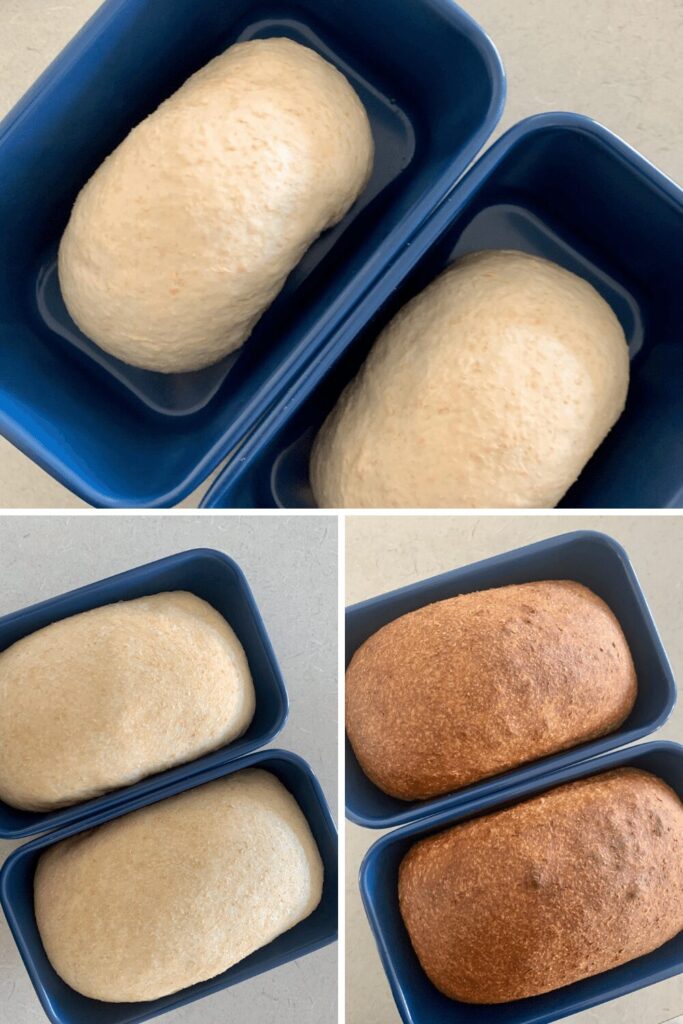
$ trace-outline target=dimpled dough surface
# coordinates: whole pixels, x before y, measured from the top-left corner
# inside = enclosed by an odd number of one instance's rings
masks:
[[[129,364],[164,372],[183,372],[209,365],[241,345],[316,236],[342,218],[368,182],[373,160],[373,140],[365,108],[343,75],[312,50],[282,37],[237,43],[200,70],[133,131],[103,163],[78,196],[59,250],[59,282],[68,311],[80,329],[103,349]]]
[[[216,749],[244,733],[253,717],[255,702],[253,683],[244,650],[228,622],[210,605],[193,594],[178,591],[107,605],[58,621],[19,640],[0,655],[0,798],[14,806],[34,810],[48,810],[90,798]]]
[[[629,360],[624,333],[613,311],[588,282],[548,261],[519,252],[491,251],[470,255],[455,262],[396,315],[379,337],[358,376],[348,385],[315,441],[311,463],[311,484],[320,507],[555,507],[623,411],[628,386]]]
[[[245,770],[113,820],[87,833],[60,842],[40,857],[35,877],[35,911],[41,938],[53,968],[73,988],[91,998],[114,1002],[151,1000],[217,975],[310,915],[320,902],[324,869],[313,836],[297,803],[276,777],[262,770]]]

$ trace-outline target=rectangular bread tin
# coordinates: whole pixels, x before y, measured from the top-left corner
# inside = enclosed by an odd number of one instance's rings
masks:
[[[327,339],[441,201],[493,131],[503,108],[505,85],[501,62],[486,34],[451,0],[376,0],[371,4],[308,0],[173,0],[107,0],[0,125],[0,432],[60,481],[95,506],[161,506],[175,504],[197,486],[286,391],[325,345]],[[313,244],[245,346],[213,367],[195,373],[169,376],[131,368],[105,354],[75,329],[61,298],[56,271],[57,247],[79,189],[130,129],[177,89],[188,76],[235,41],[283,35],[313,47],[345,73],[367,106],[377,150],[372,182],[342,223]]]
[[[33,812],[20,810],[0,801],[0,838],[19,838],[72,823],[88,815],[106,812],[132,799],[146,796],[173,782],[179,782],[203,769],[223,765],[270,742],[282,729],[288,713],[288,703],[285,685],[263,622],[244,574],[233,560],[222,552],[196,548],[121,573],[0,618],[0,652],[26,635],[52,623],[98,606],[172,590],[186,590],[204,599],[220,612],[233,628],[245,650],[252,674],[256,695],[256,713],[245,734],[219,750],[91,800],[50,812]]]
[[[399,864],[410,846],[418,839],[485,812],[492,812],[563,783],[620,766],[636,767],[658,776],[683,798],[683,747],[673,743],[654,742],[611,753],[542,777],[518,782],[503,793],[489,794],[459,810],[448,810],[395,831],[377,841],[367,853],[360,870],[361,895],[403,1024],[521,1024],[547,1024],[683,972],[683,932],[659,949],[622,966],[547,994],[500,1005],[478,1006],[450,1000],[436,989],[423,971],[413,950],[398,907],[397,890]]]
[[[137,1024],[216,992],[316,950],[337,939],[337,833],[321,787],[308,764],[296,754],[280,750],[269,750],[248,755],[233,763],[215,766],[190,778],[183,778],[154,793],[148,793],[128,801],[125,807],[109,808],[99,813],[87,822],[73,823],[57,832],[38,838],[16,850],[5,863],[0,876],[0,898],[10,927],[41,1004],[52,1024]],[[114,1004],[90,999],[79,994],[59,978],[46,957],[36,925],[33,900],[33,879],[37,862],[42,851],[60,840],[167,797],[251,766],[258,766],[276,775],[296,799],[310,826],[320,852],[325,871],[322,901],[308,918],[218,976],[165,997],[148,1002]]]
[[[314,507],[308,468],[312,442],[343,388],[354,377],[379,333],[395,313],[458,256],[481,249],[513,248],[548,258],[589,280],[611,305],[622,323],[631,354],[631,384],[625,412],[562,502],[566,508],[683,507],[683,347],[680,343],[680,323],[683,316],[683,191],[609,131],[584,116],[556,113],[533,117],[515,126],[480,158],[373,289],[353,311],[316,360],[234,454],[205,499],[205,507]]]
[[[346,665],[362,642],[391,620],[427,604],[460,594],[517,583],[563,578],[582,583],[604,599],[619,620],[634,659],[638,681],[638,695],[632,714],[618,730],[604,737],[549,756],[462,789],[454,793],[424,801],[403,802],[382,792],[364,774],[347,740],[346,749],[346,812],[349,819],[365,827],[384,828],[402,824],[437,813],[453,811],[495,793],[642,738],[662,725],[673,710],[676,694],[673,674],[636,574],[623,547],[607,535],[590,531],[575,531],[536,543],[419,582],[351,606],[346,613]]]

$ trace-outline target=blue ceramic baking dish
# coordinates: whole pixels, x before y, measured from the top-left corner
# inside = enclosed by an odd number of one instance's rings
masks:
[[[0,897],[8,922],[42,1006],[53,1024],[137,1024],[216,992],[316,950],[337,939],[337,834],[325,797],[309,765],[297,755],[283,750],[269,750],[246,756],[228,765],[219,765],[192,777],[177,780],[160,792],[148,793],[128,801],[124,807],[110,808],[79,824],[74,824],[22,846],[9,857],[0,874]],[[275,774],[296,799],[310,826],[320,852],[325,872],[322,900],[313,914],[266,946],[258,950],[217,977],[165,997],[148,1002],[114,1004],[89,999],[76,992],[60,979],[46,957],[36,925],[33,902],[33,879],[37,861],[42,851],[60,840],[172,795],[251,766],[257,766]]]
[[[96,506],[163,506],[175,503],[196,487],[306,368],[333,331],[441,201],[493,131],[504,106],[505,82],[497,52],[482,30],[452,0],[376,0],[371,5],[334,0],[173,0],[107,0],[0,126],[0,431],[47,471]],[[132,128],[197,69],[237,40],[285,35],[315,48],[347,74],[368,109],[377,148],[373,180],[348,216],[310,249],[243,349],[211,368],[191,374],[168,376],[130,368],[97,349],[75,327],[63,306],[56,274],[56,251],[76,195],[95,169]]]
[[[433,577],[349,607],[346,613],[346,662],[347,666],[357,648],[383,625],[412,610],[455,595],[518,583],[552,579],[570,579],[585,585],[605,600],[621,624],[634,660],[638,681],[638,694],[634,709],[624,724],[612,734],[541,759],[447,795],[424,801],[401,801],[382,792],[365,776],[347,740],[346,747],[346,814],[349,819],[365,827],[384,828],[399,825],[440,812],[449,813],[509,787],[520,784],[642,738],[662,725],[672,712],[676,698],[675,679],[640,585],[625,550],[607,535],[589,530],[567,533]]]
[[[607,130],[580,115],[552,113],[531,118],[515,126],[472,167],[410,245],[358,305],[285,398],[278,402],[233,456],[203,502],[208,507],[314,507],[308,473],[310,449],[316,433],[344,387],[356,373],[381,329],[405,302],[424,288],[454,257],[479,249],[514,248],[549,258],[588,279],[611,304],[624,328],[631,352],[631,384],[626,411],[563,501],[565,507],[683,507],[683,346],[680,341],[680,323],[683,318],[683,191]]]
[[[607,972],[544,995],[495,1006],[475,1006],[448,999],[433,986],[422,970],[412,948],[398,908],[397,891],[399,864],[410,846],[418,839],[485,812],[492,812],[565,782],[595,774],[606,769],[626,766],[639,768],[659,776],[683,798],[683,747],[669,742],[654,742],[618,751],[537,779],[521,782],[501,794],[490,794],[458,811],[444,811],[430,819],[407,826],[380,839],[370,849],[361,866],[360,885],[364,904],[403,1024],[531,1024],[548,1024],[683,972],[683,932],[656,951]]]
[[[223,765],[270,742],[282,729],[288,715],[288,700],[284,682],[262,619],[242,570],[231,558],[220,551],[196,548],[127,571],[0,618],[0,652],[26,635],[51,623],[102,605],[171,590],[186,590],[204,599],[220,612],[234,629],[246,652],[256,692],[256,708],[253,720],[245,734],[223,748],[100,797],[51,812],[33,812],[20,810],[0,801],[0,838],[15,839],[69,824],[90,815],[108,812],[125,802],[154,793],[164,786],[180,781],[206,768]]]

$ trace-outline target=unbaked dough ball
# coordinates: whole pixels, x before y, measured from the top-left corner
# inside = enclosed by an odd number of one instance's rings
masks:
[[[320,902],[323,882],[323,863],[307,821],[293,797],[274,775],[259,769],[247,769],[143,808],[51,846],[39,859],[34,882],[36,921],[47,956],[56,972],[75,990],[96,1000],[119,1002],[155,999],[218,975],[311,914]]]
[[[24,637],[0,653],[0,799],[16,807],[42,812],[85,800],[212,751],[244,734],[255,711],[255,692],[246,656],[239,640],[223,616],[205,601],[188,592],[167,592],[107,605],[63,619]]]
[[[359,374],[346,388],[315,441],[311,461],[311,485],[320,507],[516,507],[543,508],[556,506],[623,411],[628,387],[629,359],[625,335],[613,310],[589,283],[549,261],[516,251],[485,251],[458,260],[396,315],[378,338]]]
[[[162,372],[191,371],[212,363],[242,345],[314,238],[342,218],[368,182],[373,160],[373,141],[366,110],[343,74],[312,50],[282,37],[238,43],[206,65],[129,134],[94,174],[78,196],[59,250],[59,279],[66,307],[79,328],[103,349],[129,364]]]

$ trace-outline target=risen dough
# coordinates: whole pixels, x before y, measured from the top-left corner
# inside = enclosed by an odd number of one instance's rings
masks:
[[[623,330],[611,308],[588,282],[548,261],[518,252],[492,251],[470,255],[455,262],[396,315],[377,340],[358,376],[349,384],[316,439],[311,460],[311,484],[320,507],[555,507],[623,411],[628,387],[629,359]]]
[[[106,351],[130,364],[163,372],[189,371],[207,366],[241,345],[316,236],[342,218],[368,182],[373,158],[373,140],[366,111],[344,75],[312,50],[282,37],[235,44],[199,71],[130,134],[98,169],[79,194],[60,246],[59,278],[66,307],[81,330]]]
[[[50,848],[39,860],[34,882],[36,919],[45,951],[55,970],[71,987],[91,998],[113,1002],[152,1000],[215,976],[309,916],[320,902],[324,868],[307,822],[294,799],[274,775],[261,770],[244,770],[123,816]]]
[[[187,592],[169,592],[97,608],[54,623],[25,637],[0,654],[0,798],[14,806],[34,810],[47,810],[84,800],[214,750],[243,734],[254,715],[254,687],[243,647],[224,618],[205,601]]]

